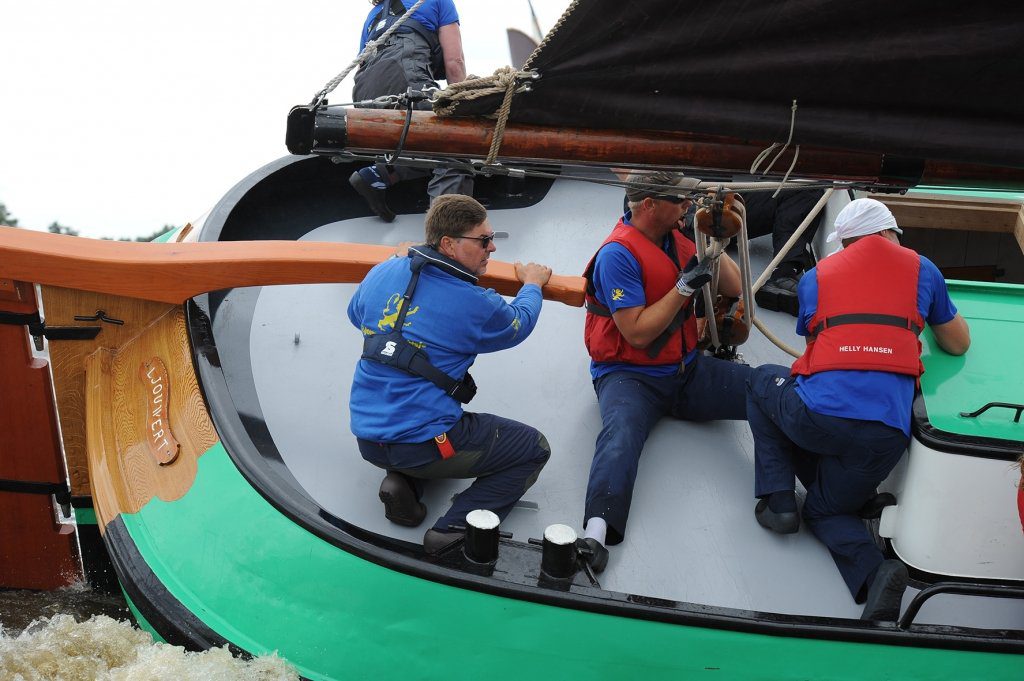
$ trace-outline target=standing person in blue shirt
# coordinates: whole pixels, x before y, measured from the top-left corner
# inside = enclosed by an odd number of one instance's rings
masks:
[[[408,89],[437,88],[439,79],[451,84],[466,80],[466,70],[458,14],[453,0],[426,0],[357,71],[354,77],[353,99],[357,102],[384,96],[405,94]],[[473,176],[463,171],[440,167],[435,170],[378,164],[361,169],[350,176],[350,184],[367,202],[372,210],[384,221],[391,222],[396,216],[385,200],[385,191],[396,183],[431,175],[427,193],[431,198],[450,193],[473,195]],[[368,42],[378,39],[415,4],[416,0],[370,0],[373,6],[362,28],[359,48],[361,53]],[[417,108],[430,109],[430,104],[426,101],[418,103]]]
[[[829,242],[840,239],[844,248],[805,273],[798,286],[799,306],[797,332],[807,338],[807,349],[791,368],[766,364],[754,370],[748,382],[747,413],[755,444],[755,518],[763,527],[784,534],[798,531],[800,521],[794,489],[797,476],[807,489],[802,515],[812,532],[828,547],[856,603],[865,603],[862,620],[896,620],[909,573],[899,560],[885,560],[858,514],[899,460],[909,444],[911,409],[917,381],[923,371],[918,336],[927,320],[939,347],[952,355],[964,354],[970,345],[969,327],[953,305],[940,272],[930,260],[898,244],[901,232],[888,208],[874,199],[856,199],[839,212]]]
[[[623,542],[640,456],[649,433],[662,416],[695,421],[745,418],[745,383],[749,366],[701,355],[696,348],[698,339],[693,296],[711,279],[710,260],[697,264],[695,244],[680,231],[681,220],[691,202],[679,194],[681,189],[697,187],[697,182],[671,173],[635,174],[628,177],[626,193],[629,208],[587,266],[585,341],[591,360],[591,372],[603,422],[596,444],[586,494],[583,541],[590,549],[588,560],[595,573],[605,569],[608,559],[606,546]],[[718,292],[736,298],[740,293],[740,273],[734,262],[722,254]]]
[[[491,414],[465,412],[461,404],[470,400],[477,389],[468,372],[478,354],[512,348],[526,339],[537,324],[542,302],[541,288],[550,279],[551,269],[543,265],[515,263],[515,271],[523,286],[511,304],[493,290],[479,287],[476,280],[487,270],[489,257],[496,249],[485,208],[469,196],[445,195],[436,200],[426,215],[426,245],[410,247],[407,257],[390,259],[372,268],[354,295],[348,309],[349,320],[364,334],[364,352],[356,367],[350,399],[351,427],[363,458],[388,472],[378,491],[388,519],[413,528],[422,522],[427,510],[421,502],[423,480],[446,478],[477,478],[424,535],[424,548],[429,554],[439,552],[461,539],[464,532],[450,528],[464,525],[467,512],[477,509],[492,510],[502,520],[536,479],[551,453],[546,437],[532,427]]]

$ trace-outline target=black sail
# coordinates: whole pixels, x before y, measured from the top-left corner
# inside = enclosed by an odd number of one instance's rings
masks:
[[[754,140],[785,141],[790,133],[792,100],[798,100],[792,144],[876,152],[909,160],[923,159],[1013,167],[1024,167],[1024,5],[1016,2],[939,2],[920,0],[863,0],[855,3],[836,0],[719,0],[713,3],[678,0],[578,0],[527,65],[541,74],[531,91],[515,96],[511,116],[514,122],[558,126],[685,131]]]

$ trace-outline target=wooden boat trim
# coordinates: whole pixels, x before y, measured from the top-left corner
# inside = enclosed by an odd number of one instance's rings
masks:
[[[183,311],[180,307],[173,307],[135,338],[115,350],[100,348],[86,359],[85,417],[89,465],[97,515],[101,532],[120,513],[135,513],[153,498],[172,501],[184,495],[192,485],[198,470],[198,458],[218,441],[194,372]],[[139,367],[154,357],[161,359],[174,379],[168,383],[167,422],[160,425],[173,431],[181,448],[173,461],[163,463],[151,455],[152,423],[148,409],[150,395],[145,384],[138,380]]]
[[[363,244],[284,241],[156,243],[135,243],[94,240],[13,228],[0,228],[0,278],[10,279],[176,304],[208,291],[251,286],[335,282],[358,283],[371,268],[393,254],[395,247]],[[584,283],[583,277],[554,275],[543,290],[544,298],[579,307],[583,305]],[[504,295],[515,295],[523,284],[516,278],[514,264],[492,260],[479,283]]]
[[[906,195],[878,195],[873,197],[889,206],[900,227],[947,230],[964,230],[1012,234],[1024,253],[1024,201],[1016,200],[982,199],[966,196],[915,194]]]

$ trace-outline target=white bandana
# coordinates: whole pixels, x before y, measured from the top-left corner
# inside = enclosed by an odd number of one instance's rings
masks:
[[[903,234],[891,212],[884,204],[874,199],[862,198],[853,201],[841,210],[835,221],[835,230],[827,238],[827,242],[857,237],[876,233],[888,229],[892,230],[899,234]]]

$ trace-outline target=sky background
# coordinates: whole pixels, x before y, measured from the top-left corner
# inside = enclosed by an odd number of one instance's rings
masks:
[[[6,3],[0,15],[0,200],[21,227],[45,230],[54,220],[89,237],[132,238],[197,219],[236,183],[267,162],[288,154],[284,142],[287,113],[292,106],[306,103],[357,55],[359,32],[371,5],[365,0],[309,0],[299,3],[227,0],[159,2],[116,0],[35,0]],[[468,72],[486,76],[510,61],[505,30],[510,26],[534,34],[527,0],[457,0]],[[534,6],[542,30],[549,30],[570,0],[534,0]],[[351,100],[351,75],[328,99],[338,103]]]

